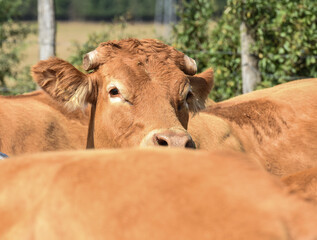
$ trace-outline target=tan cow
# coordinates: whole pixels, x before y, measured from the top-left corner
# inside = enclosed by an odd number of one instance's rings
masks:
[[[20,157],[0,162],[0,240],[44,239],[49,240],[67,240],[71,239],[82,240],[125,240],[164,240],[168,239],[183,240],[216,240],[221,239],[240,240],[303,239],[312,240],[317,238],[317,224],[316,207],[285,193],[280,181],[256,166],[244,155],[229,153],[211,153],[199,151],[176,149],[156,149],[139,150],[133,149],[45,153]]]
[[[275,87],[257,91],[236,97],[229,100],[217,103],[207,108],[190,120],[188,130],[192,136],[198,148],[210,150],[223,149],[232,149],[250,154],[253,159],[257,159],[265,169],[274,174],[280,176],[286,175],[312,167],[317,165],[317,79],[306,79],[282,84]]]
[[[187,125],[188,111],[195,111],[202,108],[212,85],[212,71],[210,70],[201,75],[206,79],[196,76],[188,76],[183,73],[194,74],[196,70],[196,66],[193,60],[173,48],[154,40],[141,40],[132,39],[115,42],[102,43],[98,49],[85,56],[84,65],[86,69],[96,68],[94,73],[84,75],[68,63],[60,59],[54,58],[47,61],[42,61],[33,68],[33,76],[43,87],[59,101],[55,101],[48,95],[41,91],[14,97],[0,97],[0,151],[10,155],[33,152],[63,149],[82,149],[86,147],[88,130],[88,109],[84,114],[81,110],[71,111],[76,108],[84,108],[85,101],[91,101],[97,105],[97,115],[93,114],[90,128],[89,147],[94,147],[93,139],[97,140],[95,147],[116,147],[157,144],[162,145],[194,147],[194,143],[186,131]],[[64,102],[71,110],[64,109]],[[84,97],[89,93],[89,99]],[[142,139],[147,133],[147,138]]]
[[[312,168],[303,171],[288,175],[283,177],[282,180],[288,187],[290,192],[298,194],[300,197],[306,200],[314,203],[317,204],[317,168]]]
[[[88,71],[93,69],[93,73],[83,74],[66,61],[57,58],[41,61],[32,68],[33,77],[43,89],[59,102],[63,103],[70,109],[84,108],[87,103],[92,103],[92,111],[89,129],[89,147],[103,148],[108,147],[150,146],[159,145],[175,147],[185,147],[194,148],[195,144],[186,130],[189,116],[189,112],[196,112],[204,107],[204,103],[207,98],[213,84],[213,73],[211,69],[194,76],[196,69],[195,61],[171,47],[153,39],[138,40],[133,39],[101,43],[97,49],[87,54],[84,58],[84,68]]]
[[[56,102],[47,94],[43,91],[39,90],[31,93],[17,96],[0,96],[0,151],[10,156],[24,153],[44,151],[49,151],[61,149],[85,149],[87,142],[89,115],[88,108],[86,112],[80,110],[69,112],[63,105]]]

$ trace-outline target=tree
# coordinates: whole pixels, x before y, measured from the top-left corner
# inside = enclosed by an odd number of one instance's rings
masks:
[[[5,77],[15,77],[17,73],[17,65],[20,61],[20,49],[21,43],[32,30],[26,25],[15,21],[19,14],[19,8],[23,2],[21,0],[11,1],[6,1],[0,0],[0,87],[2,87],[2,92],[8,91],[5,81]]]
[[[265,1],[259,0],[229,0],[227,7],[220,21],[219,27],[217,27],[210,37],[210,54],[214,55],[210,62],[216,69],[215,77],[217,85],[212,94],[216,99],[220,99],[231,97],[241,93],[241,55],[236,53],[241,52],[241,44],[239,41],[239,34],[237,30],[242,22],[244,22],[250,35],[254,39],[254,43],[250,46],[250,54],[256,58],[261,76],[262,80],[257,86],[257,88],[270,87],[291,80],[303,78],[317,77],[317,2],[314,0],[280,0],[281,1],[269,0]],[[232,57],[228,56],[223,59],[217,55],[217,52],[228,52],[232,53]],[[220,92],[227,92],[224,96],[217,95]],[[234,73],[227,76],[226,72]]]
[[[52,56],[55,56],[56,46],[55,42],[56,34],[55,13],[54,4],[54,0],[38,0],[38,15],[39,37],[39,44],[40,60],[44,60]]]

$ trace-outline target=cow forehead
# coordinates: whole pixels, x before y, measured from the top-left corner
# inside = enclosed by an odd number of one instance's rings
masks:
[[[183,89],[185,85],[189,83],[187,76],[175,65],[167,61],[163,61],[159,59],[150,59],[144,63],[140,59],[122,58],[112,58],[110,61],[102,65],[99,69],[101,72],[103,77],[102,81],[105,81],[107,85],[111,82],[115,82],[126,88],[130,91],[142,91],[143,87],[149,86],[157,88],[155,90],[164,90],[180,92],[180,89]]]
[[[128,55],[136,57],[140,57],[141,56],[145,57],[153,55],[157,57],[164,58],[173,58],[174,60],[178,58],[183,58],[184,54],[178,51],[174,48],[159,41],[154,39],[124,39],[119,41],[115,40],[101,43],[97,49],[103,56],[102,58],[107,59],[117,56],[123,56]]]

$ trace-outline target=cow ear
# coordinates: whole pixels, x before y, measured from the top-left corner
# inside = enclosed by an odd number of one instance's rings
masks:
[[[34,79],[44,91],[45,91],[53,98],[59,102],[64,103],[68,109],[73,110],[80,108],[84,108],[88,102],[92,102],[91,96],[93,95],[93,85],[87,75],[77,70],[74,66],[67,62],[61,59],[53,57],[47,60],[40,61],[36,65],[32,67],[32,75]]]
[[[192,111],[197,111],[205,108],[205,103],[212,88],[214,83],[213,76],[213,69],[210,68],[199,74],[197,74],[193,76],[188,76],[194,97],[194,103],[192,103],[193,108]]]

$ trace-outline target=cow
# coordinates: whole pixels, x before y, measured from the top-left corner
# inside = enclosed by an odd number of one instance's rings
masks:
[[[45,151],[51,151],[63,149],[85,149],[87,144],[89,115],[89,107],[84,111],[79,110],[70,112],[61,104],[53,100],[48,94],[41,90],[38,90],[33,92],[16,96],[0,96],[0,151],[1,151],[11,156],[26,153]]]
[[[145,40],[129,39],[120,41],[112,41],[100,44],[100,47],[85,56],[84,61],[84,69],[96,72],[85,75],[63,60],[55,58],[39,62],[32,70],[34,79],[38,81],[46,92],[42,90],[18,96],[0,96],[0,150],[10,155],[15,155],[23,153],[69,149],[74,149],[133,146],[162,145],[186,147],[196,147],[186,130],[187,126],[188,111],[195,112],[202,108],[213,83],[212,69],[192,77],[196,70],[195,61],[178,51],[156,40]],[[89,127],[90,107],[85,105],[88,101],[93,102],[91,121]],[[124,92],[115,92],[119,90]]]
[[[229,149],[249,153],[254,161],[258,161],[266,170],[275,175],[282,176],[297,172],[317,165],[317,79],[312,79],[298,80],[232,98],[228,100],[211,105],[192,118],[190,118],[188,129],[196,144],[197,148],[209,150],[222,150]]]
[[[287,185],[290,192],[298,194],[299,196],[307,201],[317,204],[317,167],[308,169],[285,176],[281,178],[282,182],[286,184]]]
[[[100,239],[159,240],[172,239],[181,240],[198,239],[203,240],[232,239],[260,240],[283,239],[317,239],[317,219],[315,206],[299,199],[285,191],[278,178],[269,174],[255,164],[245,154],[221,152],[208,152],[187,149],[155,148],[135,149],[86,150],[67,152],[40,153],[15,157],[8,161],[0,162],[0,240],[41,239],[51,240],[86,239]]]
[[[197,68],[195,61],[174,48],[154,39],[126,39],[117,41],[110,41],[102,43],[94,50],[85,55],[83,61],[84,70],[91,71],[87,74],[82,73],[69,63],[59,58],[51,58],[47,60],[41,61],[32,68],[32,76],[45,92],[58,102],[63,104],[70,110],[85,108],[85,104],[92,104],[88,138],[88,148],[112,148],[138,146],[163,146],[187,148],[195,148],[195,144],[191,137],[186,130],[188,124],[189,112],[195,113],[204,108],[204,104],[213,85],[213,73],[212,68],[195,75]]]

